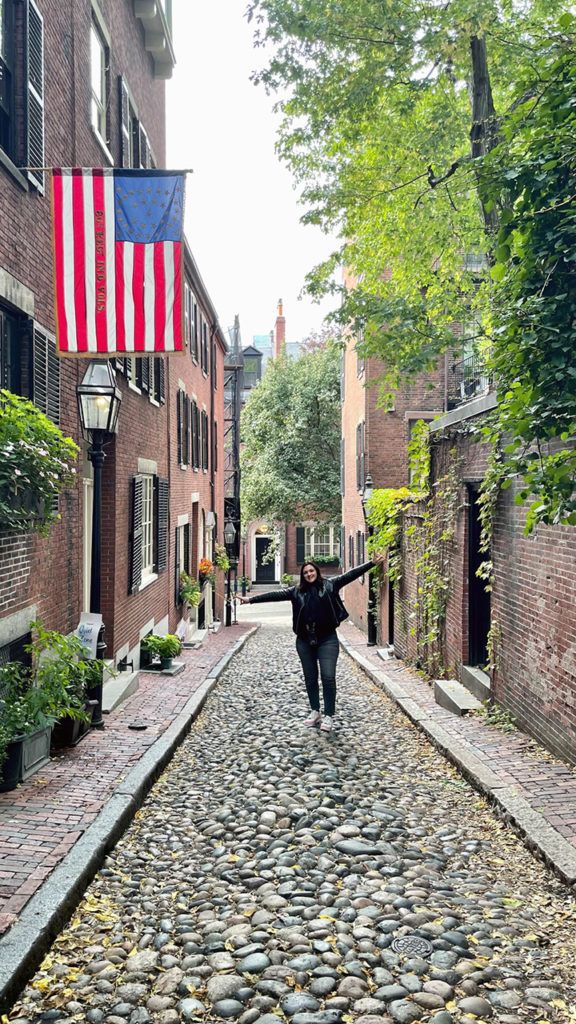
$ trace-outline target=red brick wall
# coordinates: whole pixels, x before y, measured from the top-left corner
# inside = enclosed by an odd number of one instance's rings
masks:
[[[495,517],[493,547],[494,580],[491,598],[491,611],[495,645],[494,693],[497,700],[513,714],[520,727],[556,754],[576,764],[576,607],[573,600],[576,581],[576,528],[539,526],[532,536],[524,536],[525,509],[514,503],[515,487],[501,493]],[[456,454],[460,486],[454,538],[451,548],[451,587],[446,612],[443,651],[445,674],[457,678],[462,665],[468,662],[468,484],[479,484],[485,471],[488,451],[485,445],[475,442],[468,434],[439,438],[433,446],[433,481],[443,474],[449,449]],[[417,625],[414,613],[416,580],[414,565],[422,544],[421,530],[409,537],[404,530],[404,574],[396,607],[396,652],[414,663],[418,659],[415,637],[410,631]],[[405,517],[405,526],[414,522],[413,511]]]

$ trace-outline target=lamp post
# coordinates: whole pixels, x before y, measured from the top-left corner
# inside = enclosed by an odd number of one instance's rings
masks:
[[[245,597],[247,592],[246,583],[246,543],[247,541],[246,532],[243,532],[242,537],[242,582],[241,589],[242,597]]]
[[[376,599],[375,586],[376,581],[371,571],[368,575],[368,598],[367,621],[367,646],[375,646],[377,643]],[[373,534],[373,528],[368,519],[368,506],[374,490],[371,475],[367,473],[362,493],[362,506],[369,539]]]
[[[88,457],[93,467],[93,498],[90,597],[90,612],[101,614],[101,546],[102,470],[105,454],[103,449],[105,436],[116,432],[121,398],[121,393],[116,383],[115,372],[108,361],[93,361],[89,365],[83,380],[77,387],[78,410],[83,433],[90,443]],[[100,680],[92,689],[92,696],[96,703],[92,719],[92,726],[103,728],[102,697],[103,680],[101,675]],[[107,649],[104,637],[104,624],[99,631],[96,653],[98,659],[102,660]]]
[[[225,626],[231,626],[232,622],[231,578],[231,564],[234,553],[234,546],[236,534],[236,530],[233,521],[229,520],[225,523],[224,532],[224,539],[229,561],[227,576],[226,611],[225,618]]]

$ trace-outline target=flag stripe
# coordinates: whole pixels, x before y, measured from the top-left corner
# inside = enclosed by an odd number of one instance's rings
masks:
[[[58,174],[53,177],[53,191],[52,195],[54,226],[55,291],[56,318],[58,347],[59,351],[68,351],[68,329],[64,296],[64,264],[63,241],[63,209],[62,176]]]
[[[126,341],[126,349],[131,352],[135,352],[135,319],[133,287],[134,245],[130,243],[117,243],[123,245],[124,251],[124,278],[125,286],[124,290],[125,302],[125,319]]]
[[[120,349],[116,333],[116,293],[115,284],[116,258],[114,220],[114,179],[112,174],[104,173],[103,178],[103,194],[106,241],[105,249],[106,253],[105,267],[106,279],[106,307],[107,329],[107,348],[110,353]]]
[[[77,348],[78,352],[86,352],[88,348],[87,326],[86,289],[86,268],[85,259],[86,255],[85,238],[85,216],[83,200],[83,175],[80,169],[73,169],[72,178],[72,206],[73,228],[74,270],[74,301],[76,316],[76,326]]]
[[[183,349],[183,316],[182,293],[182,246],[180,242],[174,242],[174,292],[173,315],[173,325],[174,349],[180,351]]]
[[[116,272],[115,281],[115,315],[117,327],[116,328],[116,342],[117,350],[122,351],[127,351],[125,323],[125,303],[126,295],[125,284],[124,243],[120,242],[115,242],[115,268]]]
[[[166,298],[165,315],[165,351],[174,351],[174,331],[173,327],[174,319],[173,311],[174,295],[174,262],[173,243],[166,243],[164,249],[165,283],[165,294]]]
[[[165,263],[164,256],[166,243],[154,243],[154,276],[156,289],[155,298],[154,321],[154,348],[158,353],[166,350],[168,342],[166,335],[166,296]]]
[[[133,267],[132,286],[134,309],[134,351],[139,352],[144,351],[145,347],[144,308],[144,245],[139,243],[133,243]]]
[[[145,340],[144,347],[147,352],[153,352],[155,339],[155,298],[156,284],[154,276],[154,243],[143,245],[144,253],[144,318]]]
[[[107,226],[105,217],[104,198],[104,181],[102,176],[95,174],[93,178],[93,201],[94,205],[93,224],[93,231],[95,262],[95,329],[97,341],[97,351],[105,353],[108,351],[107,313],[107,291],[108,287],[107,272]]]
[[[85,286],[87,350],[95,353],[98,349],[96,329],[96,253],[95,248],[96,242],[94,226],[95,208],[94,190],[95,180],[89,173],[82,172],[82,180],[85,232],[85,267],[84,274]]]

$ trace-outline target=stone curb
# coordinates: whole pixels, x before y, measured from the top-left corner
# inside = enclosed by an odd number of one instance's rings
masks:
[[[209,672],[203,682],[165,732],[156,740],[122,782],[115,789],[95,820],[85,831],[70,851],[24,907],[18,919],[0,940],[0,1015],[6,1013],[40,963],[52,942],[70,916],[110,850],[128,827],[156,779],[185,737],[228,664],[260,626],[254,626],[243,635]]]
[[[443,755],[455,765],[469,782],[497,807],[502,816],[516,831],[531,851],[541,857],[547,865],[564,882],[572,887],[576,887],[576,849],[550,825],[543,815],[532,807],[525,798],[520,795],[514,786],[507,785],[493,771],[434,720],[432,716],[413,699],[407,697],[401,687],[380,668],[375,668],[368,659],[358,652],[350,642],[340,637],[340,646],[356,662],[378,687],[382,689],[439,750]]]

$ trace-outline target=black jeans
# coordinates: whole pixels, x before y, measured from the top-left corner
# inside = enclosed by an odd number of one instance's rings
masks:
[[[336,667],[339,651],[339,643],[335,631],[315,646],[311,646],[309,642],[297,636],[296,649],[302,664],[307,693],[311,708],[316,711],[320,711],[318,673],[318,665],[320,667],[325,715],[332,717],[335,712],[336,690]]]

